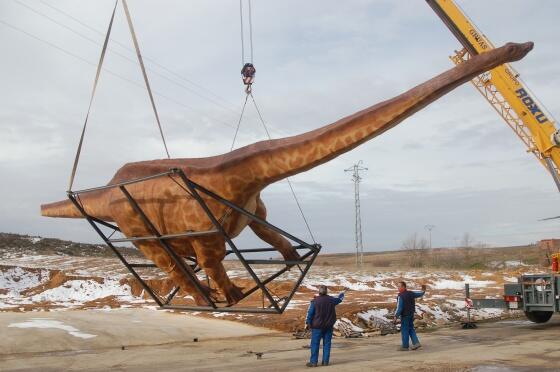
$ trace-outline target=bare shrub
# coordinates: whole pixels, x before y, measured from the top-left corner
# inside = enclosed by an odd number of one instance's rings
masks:
[[[402,243],[401,249],[407,251],[408,251],[408,263],[410,267],[421,267],[425,266],[428,254],[428,241],[424,238],[419,239],[417,233],[413,233]]]

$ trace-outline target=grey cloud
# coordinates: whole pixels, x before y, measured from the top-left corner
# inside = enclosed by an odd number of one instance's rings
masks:
[[[523,242],[553,233],[554,228],[534,223],[538,218],[557,214],[556,193],[549,177],[533,159],[523,158],[524,148],[473,88],[465,85],[378,138],[322,166],[294,178],[294,184],[313,229],[328,251],[353,250],[353,185],[343,170],[362,158],[370,169],[362,182],[364,237],[367,249],[397,248],[409,232],[421,233],[425,223],[435,223],[434,243],[444,245],[453,244],[453,237],[467,230],[493,244]],[[309,131],[399,93],[453,66],[446,57],[459,45],[424,2],[362,1],[345,4],[335,1],[280,2],[254,2],[254,38],[257,81],[253,91],[274,138]],[[62,199],[89,98],[95,67],[0,24],[0,41],[7,52],[0,61],[0,161],[0,192],[6,196],[0,204],[0,230],[44,235],[88,241],[99,241],[84,222],[40,218],[37,213],[40,203]],[[173,157],[212,156],[229,150],[244,94],[239,78],[240,62],[238,3],[213,1],[156,3],[142,0],[129,3],[148,68],[168,78],[149,73],[165,132]],[[103,71],[94,105],[77,178],[77,187],[103,185],[124,162],[160,158],[164,155],[138,66],[108,52],[106,68],[134,82],[127,82]],[[559,4],[546,0],[538,7],[523,1],[496,1],[481,7],[469,2],[459,3],[497,45],[507,40],[535,40],[536,48],[526,59],[515,65],[549,108],[557,113],[556,88],[560,84],[553,62],[559,59],[554,36],[560,33],[555,17]],[[96,64],[100,48],[12,2],[0,2],[0,18]],[[263,193],[273,221],[302,236],[307,234],[286,185],[275,185]],[[101,31],[107,27],[112,1],[62,1],[51,3]],[[250,108],[240,130],[239,146],[265,138],[254,109]],[[100,42],[104,37],[83,27],[40,2],[21,1]],[[115,22],[114,39],[132,46],[120,8]],[[197,84],[183,80],[150,61],[150,57]],[[111,42],[109,47],[134,59],[134,53]],[[253,245],[258,243],[249,232],[239,239]],[[522,17],[527,27],[518,27],[518,19],[530,10],[535,17]],[[506,15],[498,23],[492,14]]]

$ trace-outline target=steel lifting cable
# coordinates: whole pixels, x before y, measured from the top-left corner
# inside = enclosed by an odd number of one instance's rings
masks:
[[[243,0],[239,0],[240,14],[240,23],[241,47],[242,55],[241,53],[242,61],[242,67],[246,62],[245,58],[244,37],[244,23],[243,4]],[[252,22],[252,17],[251,0],[248,0],[248,9],[249,29],[250,51],[250,63],[253,63],[253,45]]]
[[[313,234],[307,219],[304,213],[298,198],[296,194],[291,181],[289,177],[286,180],[302,217],[313,242],[316,244],[316,241]],[[260,110],[252,93],[247,94],[250,95],[261,123],[266,133],[269,140],[273,139],[272,138],[267,127]]]
[[[236,139],[241,125],[247,102],[251,90],[251,86],[254,80],[254,75],[256,71],[253,65],[253,51],[252,28],[252,16],[251,1],[248,0],[249,26],[250,50],[250,62],[246,62],[245,57],[245,33],[243,3],[244,0],[239,0],[240,22],[241,55],[241,65],[243,66],[241,71],[243,82],[246,86],[245,90],[246,94],[232,143],[230,150],[231,152],[234,148]]]
[[[251,63],[253,63],[253,42],[252,23],[252,17],[251,0],[248,0],[249,14],[249,27],[250,45],[250,49]]]
[[[140,50],[135,31],[133,26],[131,17],[128,8],[126,0],[122,0],[123,7],[126,15],[129,28],[132,37],[136,52],[145,82],[147,90],[148,91],[151,103],[156,119],[159,130],[165,149],[168,159],[170,156],[163,131],[161,125],[158,113],[155,104],[151,88],[149,83],[148,78]]]
[[[81,134],[77,150],[74,161],[69,183],[68,191],[71,191],[75,177],[80,156],[88,120],[96,90],[101,70],[106,52],[110,34],[111,32],[115,14],[118,0],[116,0],[106,35],[97,68],[94,82],[87,112]]]
[[[241,113],[239,118],[234,136],[230,150],[230,152],[233,151],[233,150],[236,140],[240,126],[242,121],[246,106],[248,100],[249,94],[246,94],[243,106],[242,107]]]
[[[118,2],[118,0],[116,0],[105,38],[97,68],[91,95],[86,116],[84,122],[70,177],[68,191],[70,192],[72,189],[82,148],[88,121],[92,105],[99,79],[107,49],[108,43],[110,36]],[[144,79],[151,103],[156,119],[160,134],[162,138],[166,154],[169,159],[170,157],[166,142],[161,125],[158,113],[156,108],[154,99],[140,51],[139,46],[133,26],[130,14],[127,5],[126,0],[122,0],[123,7],[126,15],[129,27]]]
[[[244,31],[243,12],[243,7],[242,0],[239,1],[240,13],[240,26],[241,46],[241,65],[243,66],[245,63],[245,59],[244,40]]]
[[[244,30],[243,11],[243,0],[240,0],[240,16],[241,38],[241,49],[242,65],[244,66],[242,73],[248,65],[253,69],[251,77],[254,77],[255,70],[253,64],[253,43],[252,20],[251,0],[248,0],[249,37],[250,43],[250,63],[245,60]],[[273,139],[272,138],[260,110],[252,93],[251,87],[253,80],[248,83],[245,79],[247,75],[244,75],[243,83],[247,85],[245,98],[232,143],[230,151],[233,150],[243,117],[245,110],[248,98],[250,96],[259,118],[269,140]],[[311,238],[316,245],[316,242],[310,226],[301,206],[290,179],[286,178],[289,187]]]

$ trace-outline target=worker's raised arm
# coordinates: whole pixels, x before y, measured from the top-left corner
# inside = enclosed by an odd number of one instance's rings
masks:
[[[423,296],[425,293],[425,291],[411,291],[413,294],[414,298],[418,298]]]
[[[347,287],[344,287],[343,291],[340,293],[339,293],[338,297],[334,299],[334,301],[335,305],[336,305],[340,304],[343,300],[346,292],[348,289]]]
[[[345,291],[344,291],[340,293],[339,294],[337,298],[334,298],[334,302],[336,306],[337,305],[340,304],[343,300],[345,295]]]
[[[422,290],[420,291],[412,291],[414,298],[418,298],[423,296],[425,293],[426,289],[426,285],[423,285],[421,286]]]

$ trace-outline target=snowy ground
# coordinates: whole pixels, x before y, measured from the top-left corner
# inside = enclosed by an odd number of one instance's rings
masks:
[[[472,297],[500,297],[504,283],[514,282],[521,271],[531,269],[522,265],[491,272],[471,271],[467,272],[422,270],[370,272],[336,267],[315,266],[311,270],[282,316],[270,315],[216,313],[196,315],[220,317],[286,330],[294,330],[301,327],[306,310],[319,284],[327,284],[332,294],[349,287],[345,301],[338,308],[341,323],[346,322],[353,330],[360,331],[388,322],[395,309],[397,283],[402,280],[406,281],[411,289],[419,289],[422,284],[429,286],[426,295],[417,302],[418,323],[419,327],[431,327],[464,320],[466,314],[464,295],[465,282],[470,284]],[[130,278],[118,260],[110,258],[98,258],[55,256],[19,256],[0,258],[0,311],[31,311],[77,309],[133,307],[155,308],[154,304]],[[228,273],[233,280],[239,283],[246,283],[249,279],[247,273],[234,263],[228,263]],[[300,271],[293,269],[279,278],[274,291],[282,291],[298,277]],[[506,318],[512,315],[501,310],[475,310],[474,316],[479,319]],[[166,294],[173,288],[160,276],[151,274],[146,277],[161,281],[161,290]],[[262,278],[269,276],[279,268],[270,266],[255,270],[258,276]]]

